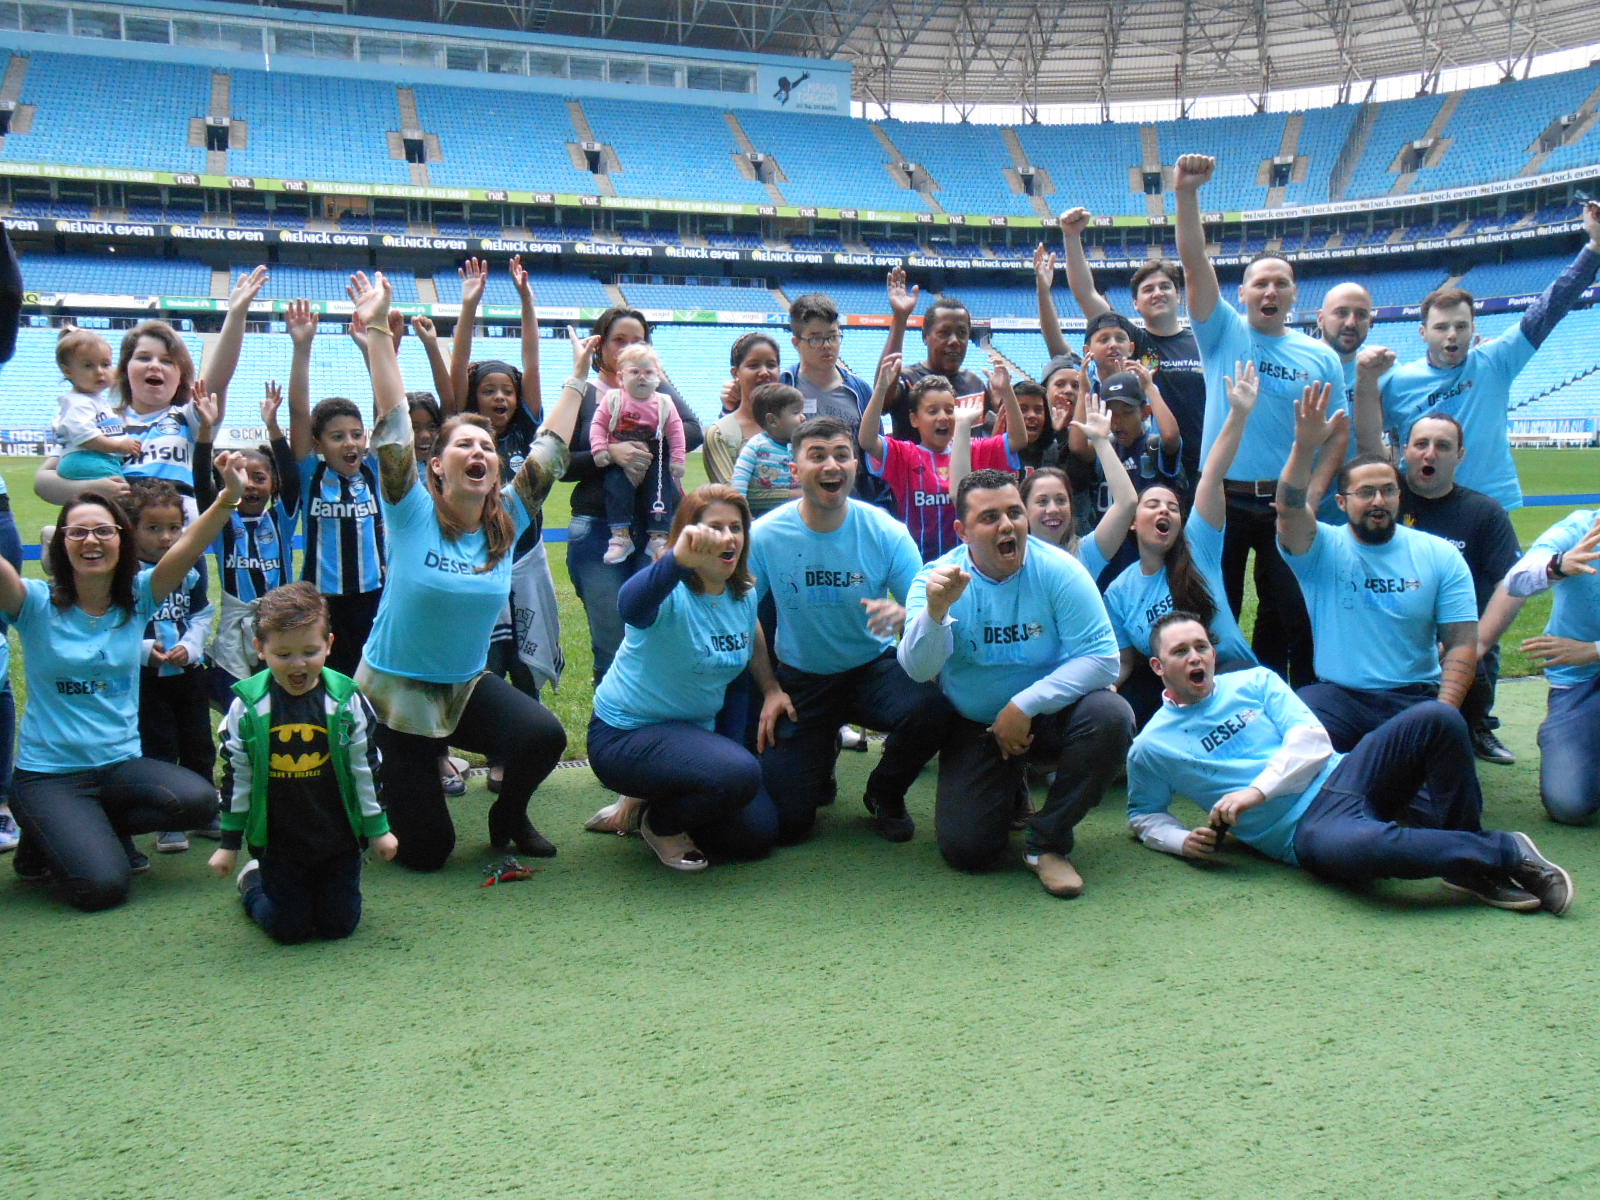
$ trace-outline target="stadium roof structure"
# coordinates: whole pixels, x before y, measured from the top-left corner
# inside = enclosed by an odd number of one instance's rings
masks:
[[[1335,85],[1343,98],[1358,98],[1366,80],[1419,73],[1426,89],[1448,68],[1495,63],[1510,77],[1536,55],[1586,45],[1596,40],[1595,0],[951,0],[277,0],[277,6],[477,27],[654,43],[670,49],[700,48],[846,60],[855,64],[855,99],[880,104],[907,102],[949,104],[961,110],[988,104],[1020,105],[1030,112],[1043,105],[1181,99]]]

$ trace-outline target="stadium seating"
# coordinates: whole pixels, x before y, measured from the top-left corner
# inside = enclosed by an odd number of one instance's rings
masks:
[[[249,123],[245,148],[229,151],[229,169],[236,174],[265,177],[407,183],[410,178],[405,160],[390,158],[386,134],[401,127],[395,85],[360,79],[244,70],[230,71],[232,115]],[[204,112],[203,102],[194,115]]]
[[[1381,104],[1368,135],[1364,151],[1353,172],[1345,199],[1357,199],[1388,194],[1398,176],[1387,171],[1402,145],[1422,137],[1444,102],[1444,96],[1431,95]]]
[[[631,101],[585,99],[582,106],[597,140],[612,145],[620,164],[610,177],[620,195],[682,199],[715,199],[748,204],[768,204],[771,199],[762,184],[740,176],[730,157],[739,148],[720,110],[706,106],[680,105],[665,109],[662,105]]]
[[[998,128],[991,125],[917,123],[886,120],[878,123],[908,160],[922,166],[939,186],[934,195],[941,207],[949,212],[1035,215],[1029,197],[1011,192],[1002,172],[1013,165]]]
[[[1297,153],[1307,159],[1304,180],[1285,185],[1284,200],[1285,205],[1312,204],[1327,201],[1330,176],[1360,111],[1360,105],[1348,104],[1327,108],[1310,110],[1304,113]]]
[[[1494,264],[1482,264],[1472,267],[1459,283],[1477,298],[1541,293],[1570,262],[1570,256],[1546,256]],[[1577,248],[1575,239],[1574,254]]]
[[[612,302],[603,285],[579,272],[561,273],[530,271],[529,278],[536,306],[608,308]],[[520,304],[520,298],[506,270],[496,264],[485,283],[484,304],[516,306]],[[461,296],[461,280],[456,272],[444,271],[435,274],[434,282],[440,302],[459,303]]]
[[[1212,154],[1217,160],[1216,171],[1203,192],[1205,208],[1234,211],[1264,207],[1268,189],[1255,183],[1262,161],[1275,155],[1282,138],[1287,113],[1266,113],[1256,116],[1155,122],[1162,163],[1171,167],[1183,153]]]
[[[122,256],[72,255],[25,255],[21,262],[24,284],[29,290],[92,293],[114,295],[158,295],[205,297],[210,295],[211,273],[208,267],[198,262]]]
[[[421,127],[439,138],[442,158],[429,164],[429,179],[438,186],[494,186],[494,181],[550,191],[589,194],[597,190],[594,176],[573,166],[565,144],[578,140],[563,99],[551,95],[513,91],[489,92],[480,89],[426,84],[413,88]]]
[[[622,283],[619,288],[634,307],[656,309],[766,312],[777,307],[769,290],[763,287],[692,284]]]
[[[927,208],[913,190],[897,187],[881,164],[890,160],[864,121],[839,116],[741,111],[738,119],[756,150],[774,155],[787,180],[778,186],[789,203],[803,206],[869,208],[896,211],[923,211]]]
[[[1130,188],[1128,171],[1142,165],[1139,127],[1131,123],[1063,126],[1035,125],[1018,126],[1015,132],[1031,165],[1047,170],[1056,190],[1047,201],[1056,212],[1081,204],[1098,215],[1142,215],[1145,211],[1144,196]]]

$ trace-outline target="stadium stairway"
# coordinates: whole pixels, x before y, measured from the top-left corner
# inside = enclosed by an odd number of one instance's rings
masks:
[[[1014,128],[1008,126],[1001,129],[1001,138],[1013,162],[1013,170],[1006,171],[1006,178],[1014,192],[1021,193],[1025,191],[1019,169],[1031,165]],[[1035,214],[1048,222],[1055,216],[1046,195],[1056,191],[1047,171],[1041,167],[1034,167],[1034,191],[1029,195]]]
[[[1564,146],[1571,146],[1584,139],[1600,119],[1600,87],[1596,87],[1575,111],[1582,119],[1569,132]],[[1556,147],[1549,151],[1536,152],[1518,173],[1522,177],[1539,174],[1544,167],[1546,159],[1564,147]],[[5,99],[4,91],[0,88],[0,99]]]
[[[1302,181],[1309,165],[1297,152],[1305,118],[1303,113],[1295,112],[1287,117],[1277,152],[1277,158],[1293,158],[1294,162],[1291,172],[1291,180],[1297,182]],[[1276,208],[1283,205],[1287,186],[1274,186],[1268,188],[1265,208]],[[1270,180],[1271,164],[1263,164],[1263,170]]]
[[[566,106],[578,143],[598,141],[579,100],[573,99],[566,101]],[[610,166],[616,162],[615,150],[605,145],[600,154],[600,163],[602,171],[593,175],[597,192],[601,195],[616,196],[616,188],[608,173]],[[580,145],[571,143],[568,148],[574,167],[581,171],[587,171],[586,156]]]
[[[992,340],[986,336],[982,343],[982,347],[990,357],[991,361],[997,361],[1005,366],[1010,374],[1013,382],[1034,378],[1031,374],[1023,369],[1020,365],[992,344]],[[977,371],[981,374],[986,374],[978,366],[968,363],[968,368]]]
[[[792,301],[787,297],[779,286],[775,286],[768,289],[774,301],[779,307],[778,311],[787,311]]]
[[[735,113],[728,110],[722,114],[742,154],[747,155],[758,153]],[[761,182],[774,204],[784,205],[788,203],[778,186],[778,182],[784,178],[781,166],[775,158],[769,155],[767,159],[774,178]],[[754,166],[747,158],[742,161],[736,160],[735,165],[742,175],[753,180],[759,180]]]
[[[1440,138],[1461,101],[1463,92],[1449,92],[1421,137],[1423,140]],[[1400,171],[1389,191],[1389,195],[1403,195],[1410,191],[1416,176],[1416,172]],[[1434,166],[1447,154],[1452,143],[1451,139],[1441,139],[1426,155],[1423,166]]]
[[[912,188],[914,183],[900,170],[899,163],[914,161],[897,146],[889,135],[878,122],[870,121],[866,125],[889,157],[883,166],[897,187]],[[946,212],[933,193],[938,189],[938,183],[923,167],[923,171],[927,182],[925,188],[915,188],[916,192],[933,213],[942,213]]]

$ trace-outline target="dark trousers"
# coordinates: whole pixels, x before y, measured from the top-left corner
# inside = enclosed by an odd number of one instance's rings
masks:
[[[1051,764],[1056,772],[1042,809],[1031,817],[1025,839],[1027,853],[1072,852],[1075,825],[1098,803],[1122,767],[1132,738],[1133,716],[1127,702],[1110,690],[1092,691],[1058,713],[1040,715],[1032,721],[1033,743],[1026,758],[1004,758],[985,726],[957,715],[951,721],[939,762],[935,822],[939,849],[951,867],[969,871],[991,870],[1003,864],[1018,793],[1026,786],[1025,761]]]
[[[566,736],[558,719],[538,702],[495,676],[481,676],[455,730],[446,738],[431,738],[398,732],[380,724],[376,733],[382,756],[383,794],[391,829],[400,844],[395,861],[415,870],[435,870],[443,867],[454,847],[456,835],[443,792],[437,760],[451,744],[506,764],[502,788],[489,813],[490,832],[513,828],[524,819],[531,794],[557,764],[566,746]]]
[[[1383,724],[1368,736],[1339,764],[1301,818],[1294,839],[1294,850],[1301,866],[1322,877],[1350,883],[1386,877],[1421,878],[1506,869],[1520,857],[1509,833],[1481,830],[1482,801],[1468,727],[1458,711],[1438,701],[1421,701]]]
[[[642,482],[636,487],[621,466],[610,466],[604,469],[603,480],[607,524],[612,529],[628,527],[636,536],[641,529],[650,534],[666,534],[670,528],[681,497],[681,489],[661,456],[657,454]],[[663,512],[654,512],[658,496],[658,489]]]
[[[276,941],[282,944],[295,944],[312,938],[339,939],[349,937],[358,925],[361,914],[360,884],[362,853],[356,847],[317,862],[307,862],[296,857],[275,855],[267,847],[255,852],[261,872],[242,895],[243,906],[251,918]]]
[[[375,619],[382,593],[381,588],[370,592],[325,596],[330,615],[330,627],[334,640],[326,662],[327,667],[342,674],[353,676]]]
[[[152,670],[141,672],[139,720],[142,749],[145,756],[185,767],[206,779],[214,778],[215,751],[210,722],[210,671],[205,668],[191,668],[174,675],[163,676]]]
[[[146,758],[135,758],[92,770],[55,775],[18,769],[13,780],[10,805],[24,837],[17,851],[20,860],[47,867],[64,888],[68,903],[87,912],[120,905],[127,897],[132,873],[120,838],[159,830],[204,828],[216,811],[216,793],[211,781],[178,766]]]
[[[623,639],[624,630],[618,607],[618,593],[622,583],[650,563],[641,546],[624,564],[606,564],[603,560],[611,532],[602,519],[593,515],[575,514],[570,518],[566,556],[569,579],[585,610],[594,660],[593,682],[597,685],[607,671]]]
[[[1296,689],[1315,681],[1310,619],[1297,580],[1284,561],[1276,544],[1276,515],[1270,499],[1228,496],[1226,500],[1226,528],[1222,566],[1228,604],[1237,618],[1242,609],[1247,556],[1255,551],[1253,574],[1258,604],[1251,646],[1260,664],[1280,675]]]
[[[12,769],[16,711],[14,698],[8,678],[0,680],[0,804],[5,801]],[[20,575],[22,569],[22,547],[19,533],[11,510],[9,495],[0,495],[0,557],[4,557]],[[5,635],[6,624],[0,620],[0,637]]]
[[[865,664],[834,675],[814,675],[780,664],[777,670],[778,680],[796,708],[797,720],[780,722],[776,742],[760,758],[762,774],[778,813],[779,842],[787,844],[803,840],[812,831],[818,807],[831,803],[836,791],[837,731],[842,724],[859,724],[888,734],[880,761],[869,777],[866,791],[872,798],[900,801],[927,762],[939,751],[954,713],[935,682],[914,683],[900,666],[892,648]]]
[[[769,852],[777,837],[779,817],[763,785],[761,764],[737,739],[686,722],[670,722],[633,729],[618,729],[596,717],[591,720],[588,736],[589,757],[594,774],[606,788],[646,801],[651,829],[663,835],[688,834],[702,851],[714,858],[758,858]]]
[[[1584,683],[1550,690],[1546,717],[1537,734],[1541,753],[1540,796],[1552,820],[1568,824],[1584,824],[1593,820],[1600,807],[1600,674]]]
[[[1353,750],[1361,740],[1395,716],[1423,702],[1437,700],[1438,688],[1429,684],[1397,689],[1358,689],[1325,682],[1319,682],[1297,690],[1297,695],[1312,711],[1327,732],[1334,749],[1342,754]]]
[[[1496,729],[1500,723],[1492,714],[1498,680],[1499,648],[1496,644],[1477,661],[1474,681],[1462,702],[1461,710],[1468,723],[1470,729]]]

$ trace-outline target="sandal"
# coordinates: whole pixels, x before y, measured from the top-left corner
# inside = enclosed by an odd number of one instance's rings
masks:
[[[640,826],[641,837],[654,852],[663,865],[678,871],[691,872],[703,870],[709,865],[709,861],[686,833],[674,835],[658,835],[649,827],[647,811],[641,815]]]
[[[632,796],[618,795],[615,801],[601,808],[583,826],[587,831],[625,836],[638,833],[644,802]]]

